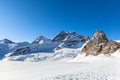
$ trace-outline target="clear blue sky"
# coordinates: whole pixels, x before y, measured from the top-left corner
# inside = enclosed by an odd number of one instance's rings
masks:
[[[44,35],[49,38],[52,38],[56,34],[62,30],[67,31],[75,31],[81,34],[90,36],[91,38],[93,33],[96,29],[103,30],[104,30],[107,35],[109,39],[120,40],[120,0],[0,0],[0,39],[6,38],[10,39],[14,41],[28,41],[30,42],[40,35]]]

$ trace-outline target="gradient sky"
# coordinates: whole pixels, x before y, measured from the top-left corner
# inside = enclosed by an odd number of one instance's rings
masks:
[[[109,39],[120,40],[120,0],[0,0],[0,39],[7,38],[13,41],[27,41],[31,42],[32,41],[37,37],[41,35],[45,35],[46,37],[51,38],[53,37],[62,30],[67,31],[75,31],[83,35],[87,35],[91,37],[95,30],[97,29],[105,31],[105,32]]]

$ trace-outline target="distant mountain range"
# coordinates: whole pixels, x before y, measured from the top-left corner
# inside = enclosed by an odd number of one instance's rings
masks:
[[[88,36],[84,36],[79,34],[75,32],[66,32],[62,31],[56,35],[53,39],[49,39],[44,36],[40,36],[31,43],[26,42],[22,42],[18,43],[12,41],[8,39],[6,39],[0,40],[0,57],[3,58],[7,53],[7,56],[11,56],[27,54],[33,53],[44,52],[51,53],[49,52],[54,52],[56,50],[64,48],[78,48],[80,47],[89,40],[89,37]]]
[[[84,36],[79,34],[75,32],[66,32],[62,31],[56,35],[53,39],[49,39],[44,36],[40,36],[33,41],[32,43],[24,42],[17,43],[9,40],[7,39],[0,40],[0,57],[4,59],[10,60],[21,61],[36,61],[53,60],[59,60],[75,58],[76,59],[75,57],[80,56],[83,54],[85,54],[85,56],[92,55],[96,56],[101,54],[106,55],[110,55],[116,52],[117,50],[117,53],[120,53],[119,49],[120,51],[120,43],[115,41],[109,40],[103,31],[99,31],[97,30],[94,34],[92,39],[91,40],[88,36]]]

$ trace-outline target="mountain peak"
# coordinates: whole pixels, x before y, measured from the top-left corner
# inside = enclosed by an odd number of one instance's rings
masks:
[[[109,54],[114,52],[119,49],[120,49],[120,43],[114,42],[116,41],[108,40],[104,32],[102,31],[98,31],[98,30],[94,33],[93,38],[92,40],[91,40],[83,47],[82,52],[85,53],[87,54],[85,55],[92,55],[105,54]]]
[[[40,36],[35,40],[31,43],[40,43],[43,39],[43,41],[48,40],[45,36],[42,35]]]
[[[52,40],[52,42],[56,42],[57,41],[58,42],[62,42],[68,34],[66,32],[62,31],[56,35]]]
[[[13,41],[7,39],[6,37],[5,39],[1,40],[0,39],[0,43],[11,44],[15,42],[11,42]]]
[[[100,43],[108,41],[108,40],[104,32],[105,31],[99,31],[97,29],[93,36],[93,39],[99,42]]]

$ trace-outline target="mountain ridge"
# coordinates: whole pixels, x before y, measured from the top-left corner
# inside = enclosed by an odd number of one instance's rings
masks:
[[[13,42],[7,39],[2,40],[3,43],[0,44],[9,44],[5,47],[8,47],[8,50],[7,50],[3,50],[7,52],[2,53],[5,54],[9,53],[10,54],[6,56],[8,56],[21,55],[29,53],[31,53],[35,52],[33,53],[37,52],[35,53],[42,52],[55,52],[53,51],[58,49],[59,46],[59,49],[66,48],[76,48],[80,47],[88,40],[87,36],[83,36],[75,32],[66,32],[62,31],[56,35],[53,39],[46,38],[46,37],[42,35],[38,37],[31,43],[25,42],[27,43],[23,42],[19,43]],[[11,45],[11,43],[13,47],[14,45],[14,49],[10,50],[9,49],[12,47],[8,45]],[[24,45],[19,45],[22,44]],[[2,46],[1,49],[2,51]],[[19,46],[16,46],[17,45]]]
[[[109,44],[110,46],[114,47],[119,43],[112,41],[108,40],[104,32],[102,31],[96,31],[94,34],[92,39],[91,40],[88,36],[84,36],[79,34],[75,32],[67,32],[61,31],[61,32],[57,34],[54,38],[50,39],[42,35],[38,37],[31,43],[28,43],[26,46],[25,44],[20,47],[20,46],[14,48],[14,50],[9,51],[5,53],[4,54],[5,58],[11,60],[19,60],[38,61],[51,60],[68,59],[66,58],[70,59],[75,58],[78,54],[82,55],[84,55],[80,53],[85,53],[87,55],[97,55],[102,54],[102,52],[105,52],[105,54],[109,54],[110,51],[113,53],[114,52],[119,49],[119,46],[110,50],[109,47],[110,49]],[[16,43],[16,45],[19,44],[14,42],[12,43],[10,42],[12,41],[6,40],[4,41],[9,42],[11,43],[8,43],[13,45],[13,47]],[[94,49],[95,46],[100,46],[100,48]],[[46,54],[41,54],[43,53],[53,53],[48,55]],[[100,52],[101,49],[101,53]],[[89,46],[90,45],[92,46]],[[109,48],[106,48],[107,47]]]

